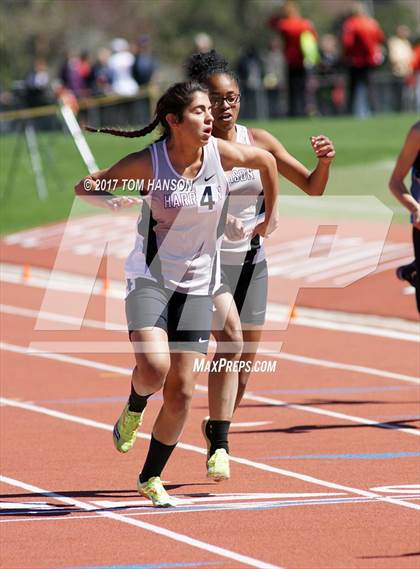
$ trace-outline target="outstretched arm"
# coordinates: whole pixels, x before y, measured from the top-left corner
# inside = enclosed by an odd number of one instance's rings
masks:
[[[153,177],[150,153],[148,148],[139,152],[133,153],[125,157],[109,168],[89,175],[82,179],[75,187],[75,193],[87,202],[100,207],[115,209],[130,207],[139,203],[142,199],[133,195],[121,196],[116,196],[106,189],[102,189],[102,181],[110,183],[105,185],[105,188],[109,187],[114,190],[122,186],[128,180],[138,180],[143,182],[143,186],[147,189],[149,180]]]
[[[410,129],[398,158],[389,182],[389,189],[400,202],[413,216],[413,225],[420,230],[420,204],[410,193],[405,185],[404,180],[415,160],[420,149],[420,121]]]
[[[266,150],[272,154],[276,161],[278,172],[309,195],[315,196],[319,196],[323,194],[328,181],[330,165],[336,154],[333,144],[325,135],[312,136],[310,141],[315,154],[318,159],[318,163],[316,167],[312,172],[288,152],[282,144],[272,135],[268,132],[262,129],[252,129],[251,132],[254,138],[256,145]]]
[[[263,188],[265,207],[265,221],[261,223],[255,228],[255,232],[266,237],[276,229],[278,225],[277,196],[278,196],[278,175],[275,161],[272,155],[264,150],[255,146],[244,145],[228,142],[221,139],[217,139],[220,154],[224,170],[228,171],[235,167],[254,169],[259,169]]]

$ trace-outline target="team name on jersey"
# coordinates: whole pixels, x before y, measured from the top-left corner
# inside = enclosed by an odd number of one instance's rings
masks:
[[[176,192],[164,195],[163,205],[165,209],[171,208],[192,207],[198,207],[199,212],[212,211],[216,211],[215,205],[222,197],[222,189],[220,185],[216,186],[215,184],[197,184],[192,187],[192,192],[184,191]]]
[[[197,205],[197,197],[195,192],[182,192],[176,193],[168,194],[164,196],[164,209],[172,208],[187,207],[192,207]]]
[[[234,185],[235,183],[244,182],[257,179],[255,177],[255,171],[251,169],[239,168],[234,168],[229,176],[228,181],[230,185]]]

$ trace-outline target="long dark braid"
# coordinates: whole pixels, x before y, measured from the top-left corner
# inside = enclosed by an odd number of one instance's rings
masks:
[[[152,122],[141,130],[126,130],[111,128],[96,128],[88,126],[83,127],[88,131],[98,133],[102,133],[131,138],[142,137],[150,133],[160,125],[163,131],[161,139],[170,137],[170,127],[166,120],[166,114],[174,114],[180,122],[182,122],[184,109],[191,103],[194,92],[200,92],[207,93],[207,89],[197,81],[190,81],[177,83],[172,86],[161,96],[156,105],[155,116]]]

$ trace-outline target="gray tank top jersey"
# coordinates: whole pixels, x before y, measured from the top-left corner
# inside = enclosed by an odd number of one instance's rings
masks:
[[[135,247],[126,259],[125,270],[129,293],[134,284],[132,280],[139,277],[150,279],[171,290],[198,295],[211,295],[220,282],[220,250],[227,208],[228,183],[222,167],[216,139],[211,137],[207,145],[203,147],[204,155],[202,166],[196,177],[192,180],[181,177],[175,170],[170,161],[165,140],[154,143],[150,148],[153,163],[154,181],[153,188],[143,201]]]
[[[230,195],[228,213],[242,221],[246,221],[255,218],[256,215],[260,213],[263,202],[262,185],[259,171],[245,168],[235,168],[231,171],[226,173],[228,179]],[[221,263],[228,265],[242,265],[246,260],[251,262],[256,263],[265,259],[265,255],[262,238],[258,236],[251,241],[251,238],[235,241],[230,241],[224,237],[221,249]],[[236,143],[251,145],[247,127],[240,125],[236,125]]]

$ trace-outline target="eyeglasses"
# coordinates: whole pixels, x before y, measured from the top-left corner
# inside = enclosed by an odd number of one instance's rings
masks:
[[[240,102],[241,96],[240,94],[236,94],[232,93],[224,97],[217,97],[219,96],[210,97],[210,100],[213,107],[221,107],[225,101],[229,106],[233,106]]]

